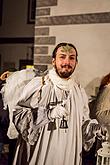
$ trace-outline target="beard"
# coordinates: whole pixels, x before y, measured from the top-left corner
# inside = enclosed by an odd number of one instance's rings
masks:
[[[57,66],[55,65],[55,69],[57,74],[59,75],[61,78],[69,78],[72,74],[74,72],[76,66],[73,69],[70,65],[64,65],[64,66],[61,66],[62,69],[58,69]],[[66,69],[63,71],[63,68],[67,68],[67,69]],[[70,69],[68,70],[68,69]],[[68,67],[68,68],[67,67]]]

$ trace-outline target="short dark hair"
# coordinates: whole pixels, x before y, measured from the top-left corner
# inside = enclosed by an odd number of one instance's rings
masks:
[[[77,59],[78,53],[76,48],[73,44],[64,42],[60,43],[55,47],[55,49],[53,50],[52,57],[52,58],[56,58],[56,53],[59,47],[60,47],[68,45],[73,48],[75,49],[76,53],[76,61]]]

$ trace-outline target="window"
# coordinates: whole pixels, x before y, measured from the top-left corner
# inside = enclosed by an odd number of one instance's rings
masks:
[[[28,20],[27,20],[29,24],[34,24],[35,22],[35,18],[36,4],[36,0],[28,0]]]

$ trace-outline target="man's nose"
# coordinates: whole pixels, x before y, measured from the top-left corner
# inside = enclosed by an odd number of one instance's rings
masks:
[[[69,64],[70,62],[70,61],[69,57],[66,57],[65,60],[65,64]]]

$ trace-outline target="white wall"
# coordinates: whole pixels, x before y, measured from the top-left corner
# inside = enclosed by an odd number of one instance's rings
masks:
[[[110,9],[110,1],[108,0],[58,0],[58,6],[52,7],[51,14],[52,15],[58,15],[73,14],[79,14],[90,13],[105,12],[105,11],[107,12],[108,11],[109,13]]]

